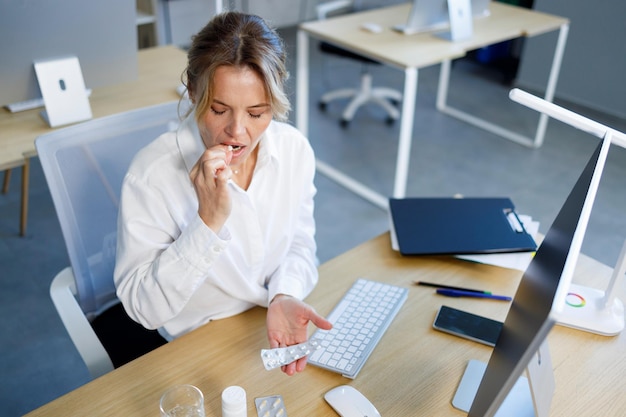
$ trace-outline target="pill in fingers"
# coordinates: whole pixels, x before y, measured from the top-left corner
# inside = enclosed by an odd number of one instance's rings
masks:
[[[229,165],[230,165],[232,159],[233,153],[232,154],[233,148],[231,145],[228,145],[228,148],[226,154],[226,164]]]

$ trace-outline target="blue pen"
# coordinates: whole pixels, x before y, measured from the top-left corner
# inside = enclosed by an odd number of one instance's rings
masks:
[[[511,301],[512,299],[511,297],[499,295],[489,294],[467,291],[448,289],[437,289],[436,292],[437,294],[450,297],[465,297],[484,298],[505,301]]]

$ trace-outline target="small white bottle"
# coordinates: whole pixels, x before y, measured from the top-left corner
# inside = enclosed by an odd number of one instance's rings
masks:
[[[222,417],[247,417],[247,403],[245,390],[239,386],[230,386],[222,391]]]

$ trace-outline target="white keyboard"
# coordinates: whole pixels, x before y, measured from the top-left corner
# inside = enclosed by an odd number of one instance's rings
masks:
[[[395,317],[409,294],[407,289],[383,283],[362,279],[358,279],[344,295],[327,318],[333,324],[333,328],[329,331],[319,329],[310,337],[320,343],[320,347],[309,356],[308,363],[329,370],[339,373],[348,378],[355,378]]]
[[[9,104],[5,106],[11,113],[15,113],[25,111],[42,107],[45,105],[43,97],[39,97]],[[87,96],[90,97],[92,90],[90,89],[86,89]]]
[[[38,108],[44,106],[44,101],[42,97],[31,99],[12,103],[5,106],[11,113],[15,113],[19,112]]]

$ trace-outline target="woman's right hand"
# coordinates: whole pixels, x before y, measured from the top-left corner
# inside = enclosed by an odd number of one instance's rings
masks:
[[[232,147],[223,145],[216,145],[204,151],[202,155],[192,169],[190,173],[190,178],[194,186],[198,199],[199,204],[198,213],[204,223],[216,233],[220,231],[230,214],[231,210],[231,200],[227,184],[232,175],[231,169],[229,165],[232,158]]]

